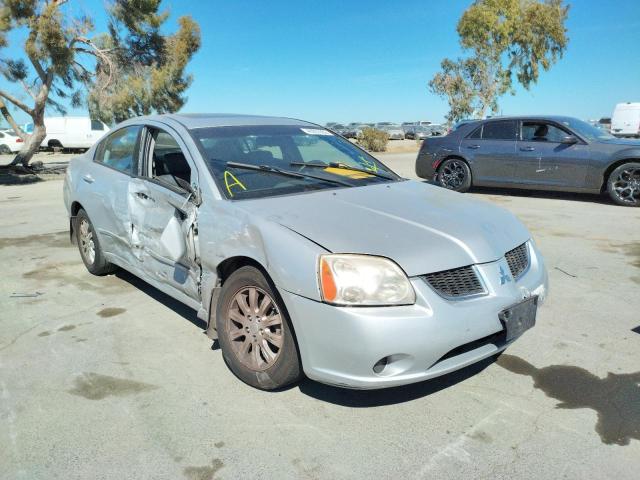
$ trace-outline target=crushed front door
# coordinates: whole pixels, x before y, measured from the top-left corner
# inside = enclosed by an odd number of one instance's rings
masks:
[[[187,197],[148,180],[135,178],[130,182],[129,195],[129,207],[132,227],[131,236],[132,249],[137,260],[137,267],[152,279],[168,285],[195,299],[200,300],[200,271],[197,232],[197,206]]]

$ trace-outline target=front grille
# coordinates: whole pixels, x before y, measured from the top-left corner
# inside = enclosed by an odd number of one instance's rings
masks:
[[[478,295],[487,293],[477,274],[474,266],[466,266],[464,267],[432,273],[422,276],[425,280],[437,293],[446,298],[458,298]]]
[[[523,244],[508,252],[505,255],[507,261],[512,275],[515,281],[527,270],[529,264],[529,258],[527,244],[523,242]]]

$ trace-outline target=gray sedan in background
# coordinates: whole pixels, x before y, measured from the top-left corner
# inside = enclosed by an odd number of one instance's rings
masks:
[[[499,353],[535,324],[536,312],[547,293],[547,275],[543,260],[527,229],[509,212],[479,200],[424,183],[403,179],[359,147],[315,124],[284,118],[213,115],[166,115],[135,118],[120,124],[87,152],[71,161],[64,183],[64,200],[69,213],[71,234],[90,273],[101,276],[123,267],[158,289],[194,309],[206,323],[208,336],[219,339],[222,354],[231,371],[246,383],[260,389],[278,389],[296,381],[303,375],[330,384],[353,388],[383,388],[434,378]]]
[[[416,161],[416,172],[419,177],[435,180],[441,186],[461,192],[468,190],[472,185],[481,186],[551,190],[600,194],[607,192],[616,204],[627,206],[640,206],[640,141],[619,139],[594,126],[575,118],[558,116],[530,116],[526,117],[505,117],[466,122],[445,136],[427,139],[423,144]]]

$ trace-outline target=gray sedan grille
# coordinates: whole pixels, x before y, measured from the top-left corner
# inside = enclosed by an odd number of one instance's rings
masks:
[[[529,258],[527,244],[523,242],[523,244],[510,251],[505,254],[506,259],[510,269],[513,278],[517,280],[527,269],[529,265]]]
[[[446,298],[452,298],[456,299],[460,298],[485,294],[486,291],[477,274],[476,269],[472,266],[466,266],[464,267],[432,273],[423,276],[424,280],[440,295]]]

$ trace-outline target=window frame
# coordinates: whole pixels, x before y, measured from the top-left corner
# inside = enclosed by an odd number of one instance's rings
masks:
[[[153,137],[153,131],[160,131],[169,135],[173,138],[178,146],[191,170],[191,176],[189,184],[194,191],[198,191],[199,179],[198,170],[189,152],[177,132],[170,132],[171,128],[167,126],[160,126],[153,124],[148,124],[143,126],[140,145],[140,158],[139,178],[143,180],[168,190],[183,197],[188,198],[192,193],[181,187],[174,186],[152,177],[150,157],[151,149],[151,140]]]
[[[132,178],[138,177],[137,173],[139,170],[141,148],[141,136],[144,129],[144,124],[127,124],[111,131],[102,139],[100,141],[96,147],[92,160],[96,164],[128,176]],[[106,144],[113,136],[122,130],[126,129],[138,126],[139,130],[136,139],[130,172],[123,171],[104,163],[102,159],[98,160],[98,157],[104,156],[103,155]]]
[[[578,139],[578,143],[584,145],[588,144],[583,137],[575,132],[566,125],[564,125],[560,122],[554,120],[546,119],[527,118],[519,119],[518,142],[526,142],[533,143],[533,140],[524,140],[522,134],[522,128],[524,122],[539,122],[548,124],[558,128],[564,131],[569,135],[573,136]],[[563,142],[534,142],[537,143],[549,143],[559,145]]]
[[[520,119],[496,119],[494,120],[485,121],[475,129],[470,132],[464,139],[474,140],[493,141],[514,142],[519,139],[519,125]],[[500,122],[514,122],[514,139],[484,138],[484,127],[488,124],[494,124]],[[479,128],[481,130],[480,134],[480,138],[470,138]]]

